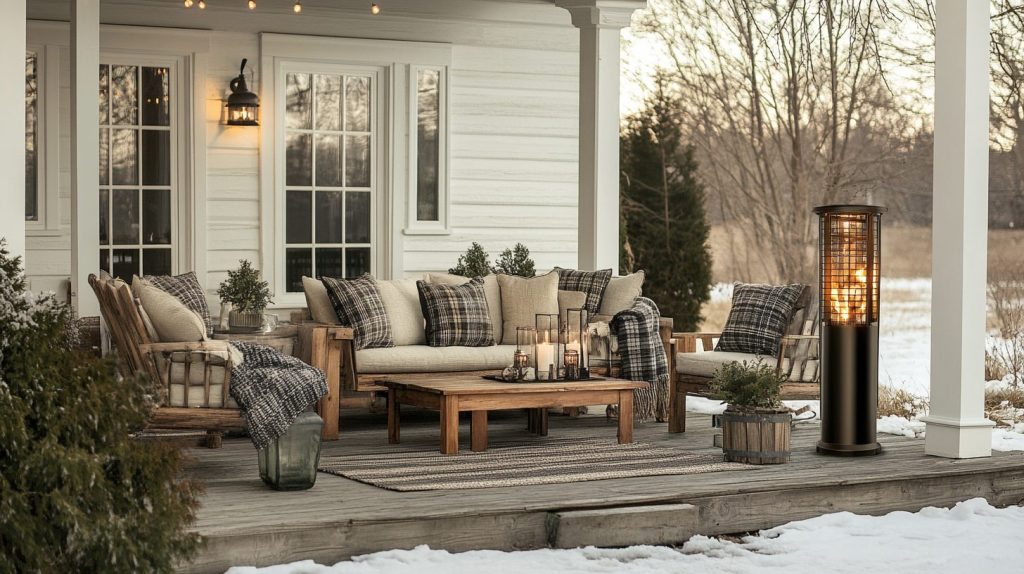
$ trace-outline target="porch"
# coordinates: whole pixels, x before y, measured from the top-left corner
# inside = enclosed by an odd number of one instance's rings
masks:
[[[518,487],[410,492],[394,492],[321,472],[313,490],[288,493],[268,490],[259,479],[255,452],[247,439],[227,439],[221,449],[191,449],[187,472],[207,485],[195,529],[206,539],[206,545],[185,572],[222,572],[232,565],[268,565],[308,559],[328,565],[354,555],[423,544],[451,551],[478,549],[521,549],[651,543],[681,543],[693,534],[715,535],[757,530],[830,512],[847,511],[876,515],[898,510],[915,511],[926,506],[946,506],[979,496],[998,506],[1024,502],[1024,453],[993,453],[991,458],[952,460],[925,455],[925,440],[879,434],[885,452],[879,457],[845,459],[815,455],[814,446],[820,431],[816,424],[799,424],[794,431],[791,464],[740,471],[727,471],[685,476],[675,475]],[[387,445],[386,414],[347,409],[343,414],[343,440],[324,443],[323,455],[411,450],[426,451],[438,449],[437,413],[410,409],[403,413],[402,445]],[[601,414],[573,418],[551,416],[549,437],[528,438],[525,416],[517,412],[494,412],[490,429],[492,442],[604,437],[613,442],[615,424]],[[668,434],[663,423],[637,424],[634,440],[682,451],[714,451],[710,416],[693,413],[686,434]],[[575,511],[628,509],[628,530],[608,525],[609,514]],[[462,447],[468,446],[468,420],[461,425]],[[626,533],[630,539],[609,539]]]

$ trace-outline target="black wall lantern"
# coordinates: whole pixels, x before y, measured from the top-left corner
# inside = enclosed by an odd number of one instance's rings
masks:
[[[819,236],[821,323],[821,439],[817,446],[818,453],[844,456],[876,455],[882,451],[876,440],[879,317],[881,216],[886,208],[872,205],[829,205],[814,209],[820,219]]]
[[[226,106],[227,110],[227,124],[239,126],[259,126],[258,117],[259,99],[257,95],[249,91],[244,73],[247,59],[241,61],[240,73],[236,78],[232,79],[229,85],[232,92],[228,98]]]

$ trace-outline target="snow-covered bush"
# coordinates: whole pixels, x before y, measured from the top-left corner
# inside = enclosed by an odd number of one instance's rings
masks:
[[[27,290],[18,258],[11,258],[4,242],[0,241],[0,473],[0,572],[172,572],[177,561],[190,555],[199,543],[196,536],[185,531],[197,508],[198,485],[177,478],[181,455],[175,450],[132,440],[131,433],[143,427],[151,409],[144,381],[118,377],[114,363],[74,350],[67,327],[72,312],[52,295],[35,295]]]

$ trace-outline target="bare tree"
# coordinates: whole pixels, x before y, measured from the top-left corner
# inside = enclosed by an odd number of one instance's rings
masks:
[[[656,0],[642,29],[660,37],[670,57],[673,76],[685,105],[681,111],[690,142],[695,146],[713,208],[717,207],[740,251],[752,254],[738,274],[780,281],[811,280],[814,275],[816,226],[811,211],[814,205],[843,201],[870,201],[887,186],[900,167],[898,144],[914,132],[910,119],[898,113],[885,78],[879,32],[891,14],[884,0]]]

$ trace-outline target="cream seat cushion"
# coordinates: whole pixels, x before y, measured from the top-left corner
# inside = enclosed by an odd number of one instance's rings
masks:
[[[504,342],[515,342],[515,334],[513,330],[512,338],[503,340],[502,319],[503,319],[502,294],[499,287],[498,276],[494,275],[484,276],[484,291],[493,330],[495,345]],[[469,278],[446,273],[427,273],[424,277],[425,282],[446,285],[461,285],[469,281]]]
[[[642,288],[645,278],[645,272],[642,270],[622,277],[612,277],[605,290],[600,309],[600,314],[612,316],[621,311],[631,308],[636,298],[642,295]]]
[[[142,306],[149,318],[161,342],[193,342],[207,340],[207,332],[205,323],[200,315],[187,307],[175,297],[160,289],[147,283],[141,283],[139,290],[139,298]]]
[[[402,280],[380,280],[376,281],[381,300],[391,326],[393,342],[395,346],[422,345],[426,343],[423,315],[415,279],[404,279]]]
[[[516,345],[498,345],[483,347],[430,347],[423,344],[388,348],[363,349],[356,352],[356,370],[361,374],[450,372],[488,370],[498,370],[511,365]]]
[[[339,320],[327,293],[326,287],[320,280],[303,275],[302,280],[304,294],[311,317],[316,322],[333,325],[339,324]]]
[[[680,374],[710,378],[714,376],[716,370],[728,363],[745,361],[752,366],[758,366],[764,364],[773,364],[778,360],[774,357],[760,356],[752,354],[732,352],[712,351],[707,352],[681,353],[676,353],[676,371]]]
[[[532,278],[526,278],[502,274],[497,277],[501,295],[503,323],[503,342],[515,342],[517,326],[536,326],[536,314],[559,314],[558,291],[559,275],[555,270],[546,274]]]

